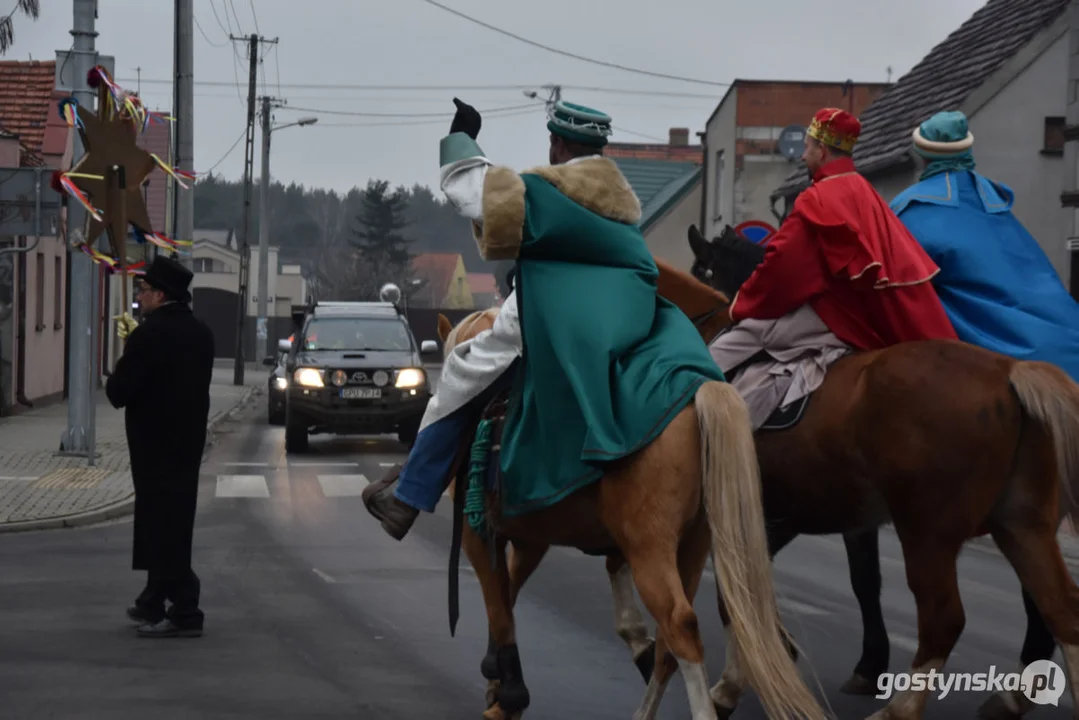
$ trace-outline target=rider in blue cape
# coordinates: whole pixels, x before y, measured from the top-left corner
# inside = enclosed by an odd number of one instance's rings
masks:
[[[493,328],[456,345],[444,363],[437,393],[430,401],[406,464],[364,490],[364,504],[394,539],[402,539],[421,511],[433,512],[451,478],[453,462],[485,403],[501,388],[512,388],[501,439],[501,513],[508,517],[548,507],[603,476],[605,466],[635,452],[654,440],[707,380],[725,380],[693,323],[680,309],[657,294],[658,269],[639,230],[640,202],[616,165],[601,154],[611,132],[610,117],[592,109],[566,102],[556,102],[549,112],[550,164],[519,172],[490,163],[476,142],[482,121],[477,110],[455,99],[458,109],[448,136],[441,141],[441,186],[451,203],[469,220],[482,256],[488,260],[515,260],[514,288],[500,309]]]
[[[913,131],[914,150],[926,163],[919,182],[896,197],[890,206],[941,270],[932,281],[960,340],[1021,360],[1036,360],[1054,363],[1079,382],[1079,305],[1069,294],[1043,250],[1012,213],[1014,193],[1007,187],[976,172],[972,149],[974,139],[962,112],[939,112]]]

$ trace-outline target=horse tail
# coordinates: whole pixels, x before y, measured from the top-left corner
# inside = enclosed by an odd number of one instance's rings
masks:
[[[710,381],[703,384],[694,396],[701,436],[702,495],[712,536],[713,560],[723,599],[728,611],[732,633],[728,640],[737,650],[739,659],[769,718],[826,718],[825,714],[801,677],[781,632],[765,524],[759,468],[748,409],[738,392],[727,382]]]
[[[1012,368],[1009,379],[1026,414],[1043,425],[1051,435],[1056,453],[1056,462],[1067,513],[1074,527],[1079,528],[1079,434],[1079,386],[1062,370],[1051,363],[1032,361],[1018,361]]]

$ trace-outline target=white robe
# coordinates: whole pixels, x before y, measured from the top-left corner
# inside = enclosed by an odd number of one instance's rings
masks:
[[[475,336],[456,345],[445,359],[437,391],[428,404],[420,426],[420,430],[460,409],[484,391],[509,368],[522,351],[522,343],[515,292],[511,292],[503,303],[490,330],[484,330]],[[461,215],[470,220],[482,224],[482,192],[487,169],[492,163],[482,156],[464,159],[442,167],[440,171],[440,186],[449,201]]]

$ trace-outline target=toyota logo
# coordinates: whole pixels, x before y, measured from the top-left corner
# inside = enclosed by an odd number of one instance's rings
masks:
[[[368,376],[362,371],[356,371],[352,376],[351,381],[357,383],[363,383],[368,381]]]

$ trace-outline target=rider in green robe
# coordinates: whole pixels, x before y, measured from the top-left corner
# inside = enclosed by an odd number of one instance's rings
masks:
[[[706,380],[725,380],[694,325],[677,307],[657,295],[658,270],[640,231],[640,203],[616,165],[601,154],[610,130],[610,118],[586,107],[559,102],[550,111],[550,164],[519,173],[490,163],[476,143],[481,119],[474,109],[458,101],[458,114],[441,147],[442,189],[471,224],[482,255],[489,260],[516,260],[515,289],[502,308],[496,327],[457,347],[444,364],[438,393],[429,406],[408,462],[365,492],[365,504],[393,537],[403,538],[419,510],[432,511],[447,482],[453,457],[496,380],[513,385],[502,441],[502,513],[510,517],[544,508],[601,477],[607,464],[631,454],[653,441]]]

